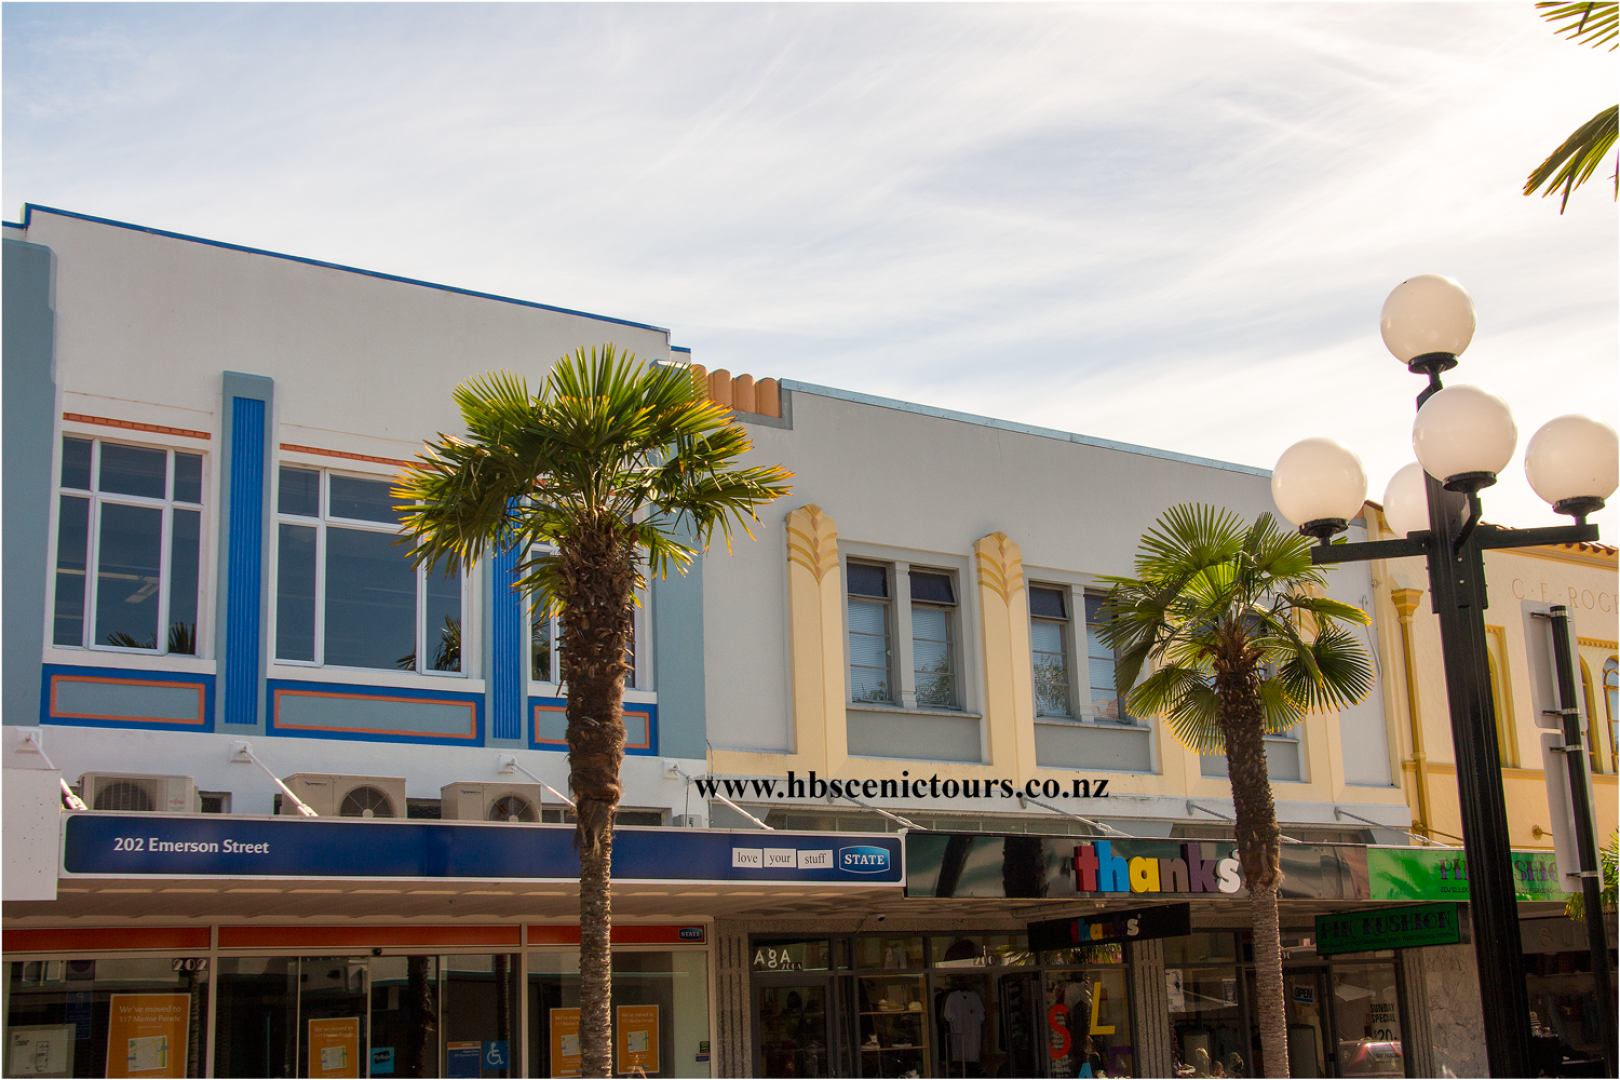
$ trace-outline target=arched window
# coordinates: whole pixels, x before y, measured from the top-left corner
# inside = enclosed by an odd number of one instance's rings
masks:
[[[1609,731],[1611,758],[1611,770],[1620,772],[1620,751],[1617,751],[1617,741],[1620,741],[1620,659],[1612,656],[1605,661],[1603,672],[1604,697]]]

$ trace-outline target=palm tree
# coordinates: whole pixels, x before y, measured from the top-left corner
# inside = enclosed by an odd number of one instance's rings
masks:
[[[635,590],[644,583],[643,564],[659,576],[685,568],[719,531],[730,544],[733,523],[748,531],[759,507],[789,492],[790,472],[778,466],[735,469],[735,461],[752,446],[744,428],[707,397],[705,383],[685,366],[644,365],[610,345],[561,358],[533,397],[521,376],[493,372],[462,383],[453,394],[469,433],[464,437],[440,435],[401,476],[396,488],[416,565],[462,569],[490,552],[515,550],[523,554],[514,588],[562,620],[562,675],[568,686],[569,784],[578,807],[575,844],[580,856],[581,998],[580,1028],[583,1075],[611,1076],[610,877],[613,817],[621,795],[620,770],[623,754],[622,690],[630,665]]]
[[[1181,744],[1203,755],[1225,751],[1235,807],[1238,855],[1250,895],[1263,1061],[1267,1077],[1289,1075],[1278,916],[1281,839],[1267,769],[1264,735],[1288,730],[1310,712],[1340,708],[1362,699],[1372,686],[1372,669],[1361,643],[1343,624],[1369,621],[1361,609],[1322,596],[1326,574],[1312,565],[1308,538],[1281,529],[1269,513],[1247,526],[1230,511],[1185,504],[1169,509],[1142,539],[1133,577],[1105,577],[1112,590],[1102,608],[1104,641],[1117,652],[1116,685],[1133,714],[1162,716]]]
[[[1620,120],[1620,106],[1610,106],[1597,114],[1571,134],[1528,178],[1523,193],[1528,196],[1541,189],[1543,198],[1562,190],[1561,215],[1574,189],[1587,181],[1614,147]],[[1536,5],[1544,19],[1556,27],[1555,33],[1596,48],[1608,43],[1611,52],[1620,44],[1620,0],[1589,0],[1585,2],[1567,2],[1563,0],[1540,0]],[[1620,160],[1614,176],[1616,198],[1620,198]]]

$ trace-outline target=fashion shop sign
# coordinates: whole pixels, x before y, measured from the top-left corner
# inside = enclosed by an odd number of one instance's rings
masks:
[[[919,833],[906,834],[907,895],[919,897],[1096,898],[1198,897],[1236,899],[1248,896],[1244,876],[1234,842],[1080,838],[1065,836]],[[1367,899],[1367,848],[1350,845],[1287,845],[1282,848],[1283,897],[1305,899]]]

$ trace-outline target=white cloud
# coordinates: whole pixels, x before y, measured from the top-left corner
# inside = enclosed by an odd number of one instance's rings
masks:
[[[1412,272],[1452,273],[1476,294],[1482,328],[1457,377],[1493,387],[1515,406],[1524,439],[1546,417],[1581,408],[1616,424],[1617,246],[1614,205],[1597,179],[1559,217],[1553,202],[1518,195],[1524,176],[1564,135],[1614,98],[1617,57],[1556,40],[1528,4],[919,6],[8,5],[4,9],[4,195],[217,238],[666,325],[705,363],[877,393],[1263,465],[1299,436],[1321,431],[1357,445],[1374,475],[1374,494],[1405,457],[1413,383],[1377,342],[1376,315],[1386,291]],[[1487,498],[1493,519],[1531,523],[1547,518],[1516,476]]]

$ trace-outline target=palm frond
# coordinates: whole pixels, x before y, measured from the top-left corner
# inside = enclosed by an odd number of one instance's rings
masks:
[[[1523,193],[1528,196],[1541,189],[1544,198],[1562,189],[1560,215],[1564,212],[1573,190],[1585,183],[1602,163],[1616,143],[1617,126],[1620,122],[1620,106],[1611,106],[1597,114],[1578,129],[1529,175]],[[1620,199],[1620,162],[1618,161],[1615,176],[1615,197]]]
[[[1536,7],[1544,20],[1555,27],[1554,32],[1573,42],[1598,48],[1609,42],[1609,51],[1614,51],[1620,44],[1616,39],[1620,34],[1620,5],[1614,0],[1600,0],[1596,2],[1566,2],[1562,0],[1538,0]]]

